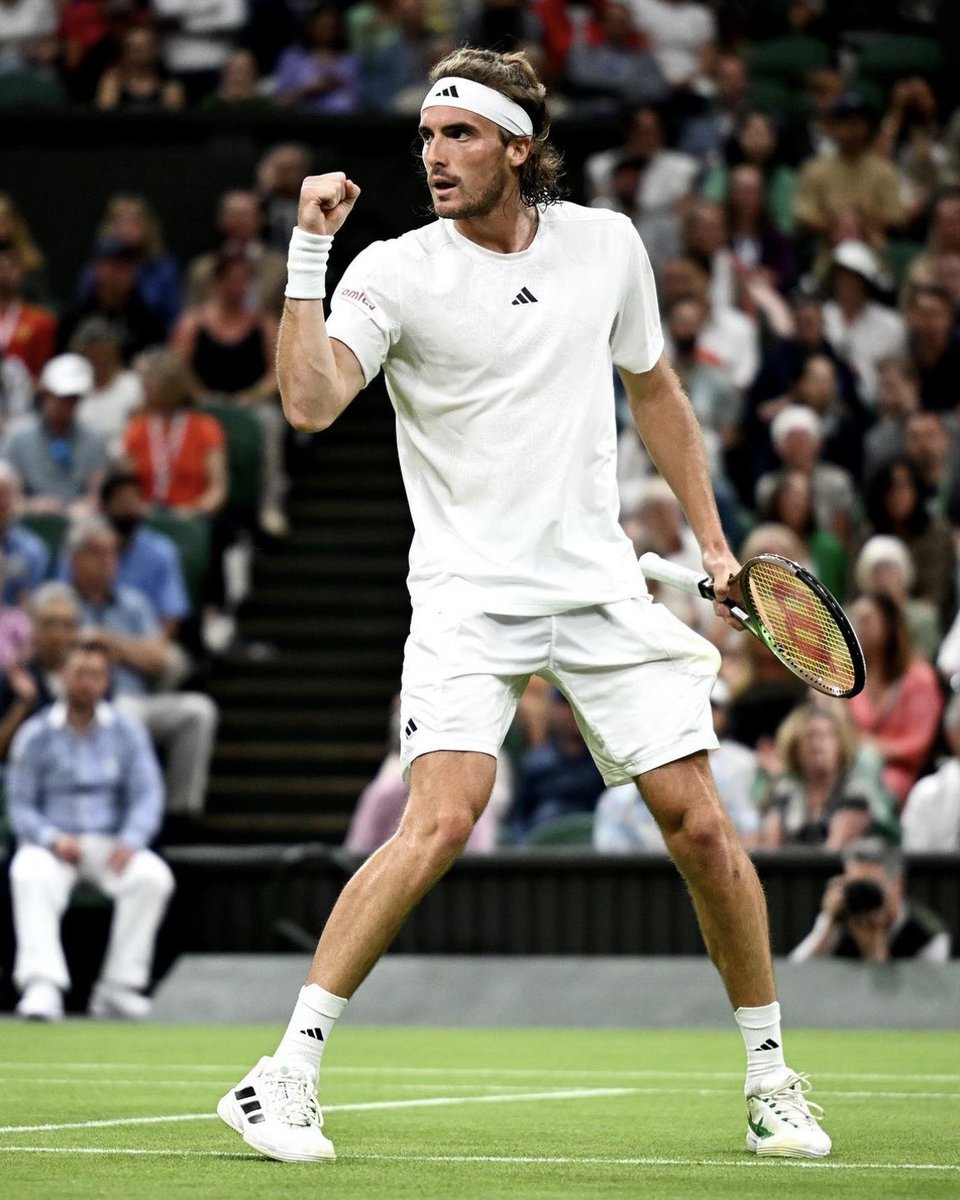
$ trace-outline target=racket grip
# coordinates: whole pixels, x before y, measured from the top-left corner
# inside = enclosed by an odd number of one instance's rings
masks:
[[[646,552],[640,556],[639,563],[645,576],[673,587],[705,599],[713,599],[713,590],[711,581],[707,575],[667,560],[652,552]]]

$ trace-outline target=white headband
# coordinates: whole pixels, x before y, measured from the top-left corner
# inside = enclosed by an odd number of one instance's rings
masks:
[[[524,109],[501,93],[485,85],[459,77],[444,77],[434,84],[421,106],[421,113],[430,107],[447,106],[475,113],[487,118],[516,136],[533,136],[533,124],[530,116]]]

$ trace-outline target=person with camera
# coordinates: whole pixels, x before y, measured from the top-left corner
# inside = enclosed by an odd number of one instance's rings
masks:
[[[905,879],[902,856],[899,851],[879,838],[869,837],[850,842],[843,852],[844,872],[830,880],[824,893],[821,909],[810,932],[789,955],[790,961],[799,962],[828,957],[880,962],[901,958],[913,958],[933,962],[946,962],[950,955],[952,938],[940,917],[926,906],[905,897]]]

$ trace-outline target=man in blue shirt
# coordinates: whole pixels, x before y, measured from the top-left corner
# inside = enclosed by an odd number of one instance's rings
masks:
[[[143,721],[155,743],[164,749],[169,812],[194,815],[203,811],[210,761],[213,753],[218,714],[211,697],[198,692],[151,692],[151,688],[168,675],[177,651],[161,627],[145,594],[119,584],[119,538],[106,519],[90,516],[75,523],[67,539],[71,581],[81,600],[81,627],[98,630],[114,658],[114,686],[118,707]]]
[[[146,847],[160,827],[164,794],[158,764],[143,726],[105,701],[110,678],[110,652],[103,643],[91,639],[72,648],[63,671],[64,699],[28,720],[14,738],[7,780],[8,821],[19,846],[9,869],[17,950],[13,979],[23,994],[17,1009],[21,1017],[54,1021],[63,1016],[63,995],[70,983],[58,930],[75,883],[80,879],[93,885],[115,901],[107,955],[89,1007],[92,1015],[104,1017],[143,1017],[151,1007],[141,990],[148,984],[156,934],[175,884],[168,866]]]
[[[7,605],[17,605],[47,578],[50,562],[50,555],[46,545],[41,538],[15,520],[22,496],[21,480],[15,469],[7,462],[0,460],[0,550],[3,562],[2,602]]]

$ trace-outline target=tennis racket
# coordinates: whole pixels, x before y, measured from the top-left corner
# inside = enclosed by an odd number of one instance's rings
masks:
[[[724,602],[734,616],[788,668],[811,687],[827,695],[849,699],[863,690],[866,672],[862,650],[852,626],[835,598],[812,574],[791,560],[770,553],[749,559],[731,581],[731,589],[739,593],[741,604],[727,598]],[[709,600],[715,599],[710,577],[647,552],[640,557],[640,565],[647,577]]]

